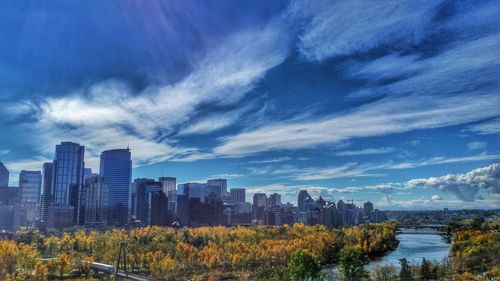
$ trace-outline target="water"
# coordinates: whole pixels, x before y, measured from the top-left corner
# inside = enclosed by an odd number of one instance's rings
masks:
[[[399,268],[399,259],[406,258],[411,263],[420,263],[425,256],[426,260],[439,262],[448,257],[450,246],[446,239],[439,235],[427,235],[405,234],[400,234],[396,236],[400,242],[397,249],[380,258],[371,261],[366,267],[367,270],[371,270],[375,268],[376,265],[393,265]]]

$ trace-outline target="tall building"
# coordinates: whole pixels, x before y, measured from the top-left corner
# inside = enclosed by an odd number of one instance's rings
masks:
[[[53,172],[53,163],[44,163],[43,166],[43,181],[41,201],[41,212],[40,219],[42,226],[46,226],[47,221],[48,209],[50,205],[52,196],[51,197],[51,192]]]
[[[218,198],[223,198],[227,197],[227,181],[228,180],[219,178],[220,179],[212,179],[207,181],[208,190],[208,194],[207,195],[211,193],[215,194]]]
[[[176,191],[177,184],[176,183],[176,178],[174,177],[160,177],[158,181],[162,183],[162,188],[163,192],[167,194],[167,193],[172,191]]]
[[[42,179],[42,175],[40,171],[31,171],[21,170],[19,178],[19,187],[21,191],[22,202],[30,202],[39,203],[40,199],[41,185]]]
[[[188,196],[188,199],[193,198],[200,198],[201,203],[204,203],[207,196],[209,194],[207,184],[203,183],[186,183],[182,184],[179,184],[177,194],[184,194]]]
[[[230,200],[232,203],[245,202],[246,200],[246,190],[243,188],[234,188],[230,189]]]
[[[135,179],[133,185],[133,196],[134,200],[133,213],[136,219],[140,221],[142,225],[151,225],[151,218],[156,215],[152,212],[153,196],[162,190],[162,184],[151,179]]]
[[[73,225],[78,223],[78,212],[79,194],[83,184],[84,174],[84,157],[85,147],[76,143],[68,142],[63,142],[56,146],[55,157],[53,164],[52,190],[51,193],[52,198],[49,213],[53,210],[53,214],[48,216],[54,220],[60,220],[59,222],[55,221],[48,223],[52,226],[63,227],[72,226],[67,224],[69,221],[67,216],[71,208],[73,213],[72,220]]]
[[[281,195],[277,193],[274,193],[269,196],[269,206],[272,207],[277,207],[281,205]]]
[[[107,217],[108,197],[108,191],[107,186],[103,177],[98,175],[86,177],[81,198],[80,207],[81,218],[83,220],[84,224],[89,226],[100,225],[106,224]]]
[[[100,176],[104,177],[104,180],[107,186],[108,192],[108,205],[107,212],[108,218],[107,220],[108,224],[121,225],[127,224],[130,207],[131,181],[132,171],[131,153],[129,148],[124,149],[115,149],[102,152],[100,159]]]
[[[315,201],[311,198],[311,197],[306,190],[300,190],[298,196],[297,205],[298,203],[298,211],[300,212],[304,212],[308,210],[309,209],[309,205]]]
[[[267,206],[267,198],[266,194],[262,193],[255,193],[253,197],[253,205],[252,207],[253,219],[256,223],[257,224],[263,224],[264,222],[264,211]]]
[[[364,211],[364,215],[369,219],[374,208],[372,203],[369,201],[368,201],[364,203],[363,207]]]
[[[172,224],[170,217],[168,209],[169,209],[168,205],[169,201],[166,193],[162,190],[152,194],[151,210],[150,225],[163,226],[168,226]]]
[[[0,187],[8,187],[9,181],[9,172],[8,170],[2,162],[0,162]]]
[[[35,221],[39,213],[38,210],[38,206],[40,199],[40,195],[42,176],[40,171],[31,171],[21,170],[19,178],[19,186],[21,193],[21,205],[22,213],[20,225],[30,227],[35,227]]]

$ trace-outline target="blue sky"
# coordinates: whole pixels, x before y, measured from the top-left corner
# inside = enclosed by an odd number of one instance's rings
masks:
[[[247,187],[250,195],[255,192],[282,192],[285,201],[294,202],[299,189],[308,188],[313,195],[334,199],[372,200],[380,209],[500,208],[500,9],[500,1],[229,1],[91,1],[3,1],[0,15],[0,159],[12,172],[13,184],[20,169],[41,169],[42,163],[53,158],[54,145],[62,141],[74,141],[86,146],[86,164],[97,170],[100,151],[131,146],[134,163],[133,177],[177,176],[179,182],[195,181],[218,176],[229,178],[229,187]]]

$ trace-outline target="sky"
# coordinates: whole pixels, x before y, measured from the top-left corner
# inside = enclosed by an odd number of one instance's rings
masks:
[[[229,1],[223,0],[191,1],[92,0],[82,1],[20,1],[2,1],[0,12],[0,159],[11,172],[11,185],[17,184],[19,170],[41,170],[42,163],[53,160],[55,145],[63,141],[74,141],[86,147],[86,166],[98,170],[100,152],[109,149],[131,147],[133,160],[133,177],[176,176],[179,182],[200,181],[217,177],[227,178],[229,187],[247,187],[247,201],[255,192],[282,193],[284,202],[296,202],[298,190],[307,188],[313,197],[321,196],[329,200],[370,200],[380,209],[500,208],[500,11],[500,1]]]

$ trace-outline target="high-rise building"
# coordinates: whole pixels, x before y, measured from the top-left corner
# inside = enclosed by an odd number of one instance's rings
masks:
[[[269,196],[269,206],[272,207],[277,207],[281,205],[281,195],[277,193],[274,193]]]
[[[31,171],[21,170],[19,178],[19,186],[21,193],[21,205],[22,213],[20,225],[30,227],[35,227],[35,221],[39,213],[38,210],[38,205],[40,200],[40,196],[41,184],[42,176],[40,171]]]
[[[168,209],[168,198],[166,193],[161,190],[152,194],[151,213],[150,221],[150,225],[163,226],[168,226],[172,224],[170,217]]]
[[[0,162],[0,187],[8,187],[9,181],[9,172],[8,170],[2,162]]]
[[[39,203],[40,199],[41,186],[42,176],[40,171],[31,171],[21,170],[19,178],[19,187],[21,191],[22,202],[30,202]]]
[[[207,181],[208,190],[208,194],[212,193],[216,195],[216,197],[221,198],[226,198],[227,196],[227,181],[228,180],[219,178],[220,179],[212,179]]]
[[[300,190],[298,196],[297,205],[298,203],[298,211],[300,212],[304,212],[308,210],[309,209],[309,205],[315,201],[311,198],[311,197],[306,190]]]
[[[245,202],[246,200],[246,190],[243,188],[234,188],[230,189],[230,200],[232,203]]]
[[[267,206],[267,198],[266,194],[262,193],[255,193],[253,197],[253,204],[252,208],[253,218],[256,224],[263,224],[264,222],[264,211]]]
[[[136,219],[140,221],[142,225],[151,225],[151,218],[155,215],[152,211],[153,195],[161,191],[162,189],[162,184],[151,179],[135,179],[133,185],[133,196],[134,200],[133,213]]]
[[[163,192],[167,194],[167,193],[172,191],[176,191],[177,184],[176,183],[176,178],[174,177],[160,177],[158,181],[162,183],[162,188]]]
[[[100,176],[104,177],[104,180],[107,186],[108,192],[108,205],[107,212],[108,218],[107,220],[108,224],[121,225],[127,224],[130,207],[131,184],[132,168],[131,153],[129,148],[124,149],[115,149],[102,152],[100,159]]]
[[[40,219],[42,226],[46,226],[47,221],[48,209],[50,205],[51,201],[51,192],[53,172],[53,163],[44,163],[43,166],[43,182],[41,202],[41,214]]]
[[[177,194],[184,194],[188,196],[188,199],[193,198],[200,198],[201,203],[204,203],[207,196],[209,194],[207,184],[203,183],[185,183],[183,184],[179,184],[178,187]]]
[[[85,183],[82,190],[83,190],[81,198],[80,209],[80,213],[85,215],[80,217],[83,220],[84,224],[89,226],[100,225],[106,224],[107,215],[108,199],[108,191],[107,186],[103,177],[98,175],[93,175],[95,176],[90,176],[85,179]]]
[[[48,217],[54,220],[61,220],[48,223],[52,226],[63,227],[67,227],[72,225],[66,225],[69,221],[67,217],[59,217],[68,215],[70,209],[73,209],[72,224],[78,224],[78,212],[79,194],[83,184],[84,174],[84,157],[85,147],[76,143],[68,142],[63,142],[56,146],[55,157],[53,164],[52,190],[51,193],[52,199]],[[50,215],[51,210],[55,211]]]
[[[368,201],[364,203],[363,207],[364,211],[364,215],[369,219],[374,208],[372,203],[369,201]]]

